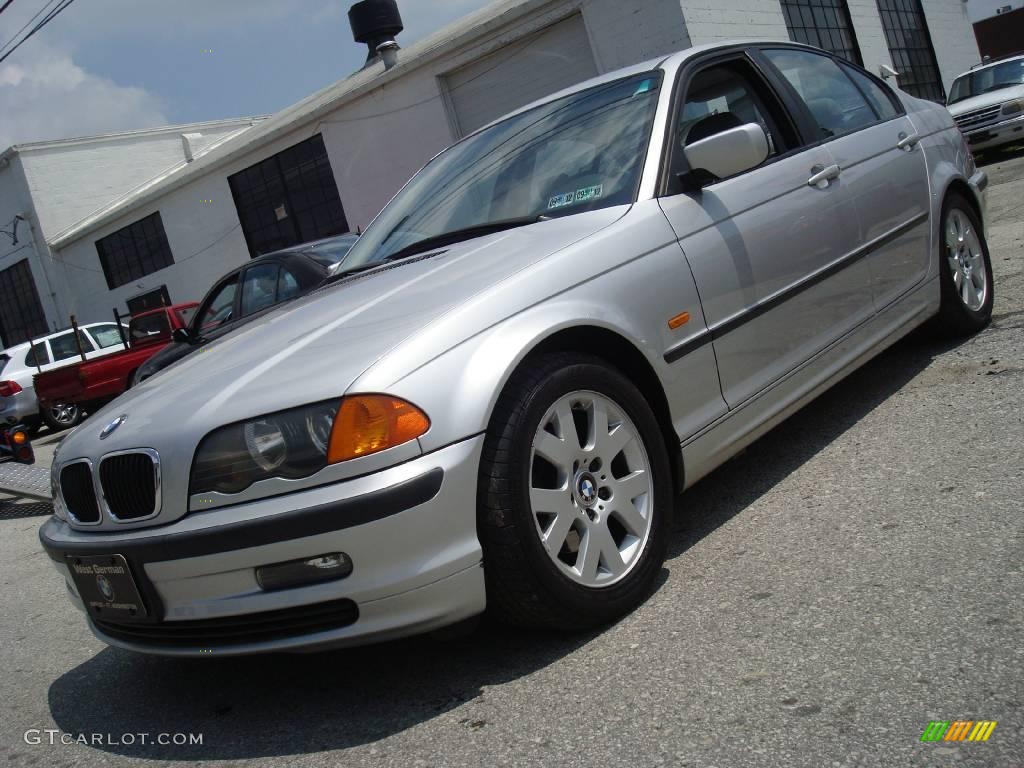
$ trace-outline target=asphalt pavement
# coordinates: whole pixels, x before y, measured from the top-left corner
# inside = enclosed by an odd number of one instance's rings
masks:
[[[486,626],[460,638],[431,637],[336,653],[237,659],[166,660],[111,650],[91,637],[36,541],[46,506],[0,501],[0,764],[54,766],[184,765],[195,761],[262,766],[699,766],[703,768],[893,766],[1024,766],[1024,333],[1024,152],[991,160],[989,235],[997,294],[993,324],[977,337],[950,343],[919,332],[865,366],[683,496],[668,558],[657,591],[643,606],[613,627],[581,635],[531,634]],[[986,743],[921,743],[922,731],[932,721],[997,721]]]

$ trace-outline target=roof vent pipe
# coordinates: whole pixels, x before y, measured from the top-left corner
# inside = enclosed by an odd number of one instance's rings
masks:
[[[389,69],[397,63],[397,53],[399,46],[395,38],[404,28],[396,0],[363,0],[354,4],[348,12],[350,23],[355,41],[366,44],[368,48],[367,66],[379,58],[384,61],[385,67]]]

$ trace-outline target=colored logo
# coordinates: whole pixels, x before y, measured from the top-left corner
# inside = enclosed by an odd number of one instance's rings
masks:
[[[980,742],[988,740],[997,724],[997,721],[931,721],[925,729],[920,740],[924,742],[935,742],[942,741],[949,742],[972,741]]]
[[[128,418],[126,414],[123,414],[105,426],[99,436],[101,440],[105,439],[122,425]]]
[[[112,583],[110,581],[106,576],[101,574],[96,577],[96,581],[97,587],[102,595],[108,602],[112,602],[114,600],[115,594]]]

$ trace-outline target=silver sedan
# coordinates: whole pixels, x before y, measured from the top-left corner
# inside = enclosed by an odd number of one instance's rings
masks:
[[[612,621],[646,598],[664,559],[676,495],[848,373],[927,320],[951,335],[976,332],[990,319],[994,288],[984,234],[985,180],[945,108],[901,94],[860,68],[817,50],[780,41],[704,46],[609,74],[520,110],[454,145],[426,164],[366,230],[338,275],[318,291],[214,342],[136,388],[65,438],[53,464],[56,515],[40,530],[42,543],[96,636],[125,649],[172,655],[237,654],[351,645],[432,630],[488,611],[501,620],[544,627],[585,628]]]

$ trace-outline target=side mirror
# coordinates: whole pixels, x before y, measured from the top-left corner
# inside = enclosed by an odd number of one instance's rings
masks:
[[[718,179],[727,178],[742,172],[755,168],[766,160],[769,154],[769,146],[767,136],[761,126],[755,123],[750,123],[718,133],[686,146],[684,152],[692,173],[698,177],[706,177],[710,175]]]
[[[880,64],[879,71],[881,77],[886,80],[900,77],[900,73],[891,67],[885,64]]]
[[[172,338],[175,342],[189,344],[193,342],[192,334],[188,328],[176,328],[172,333]]]

